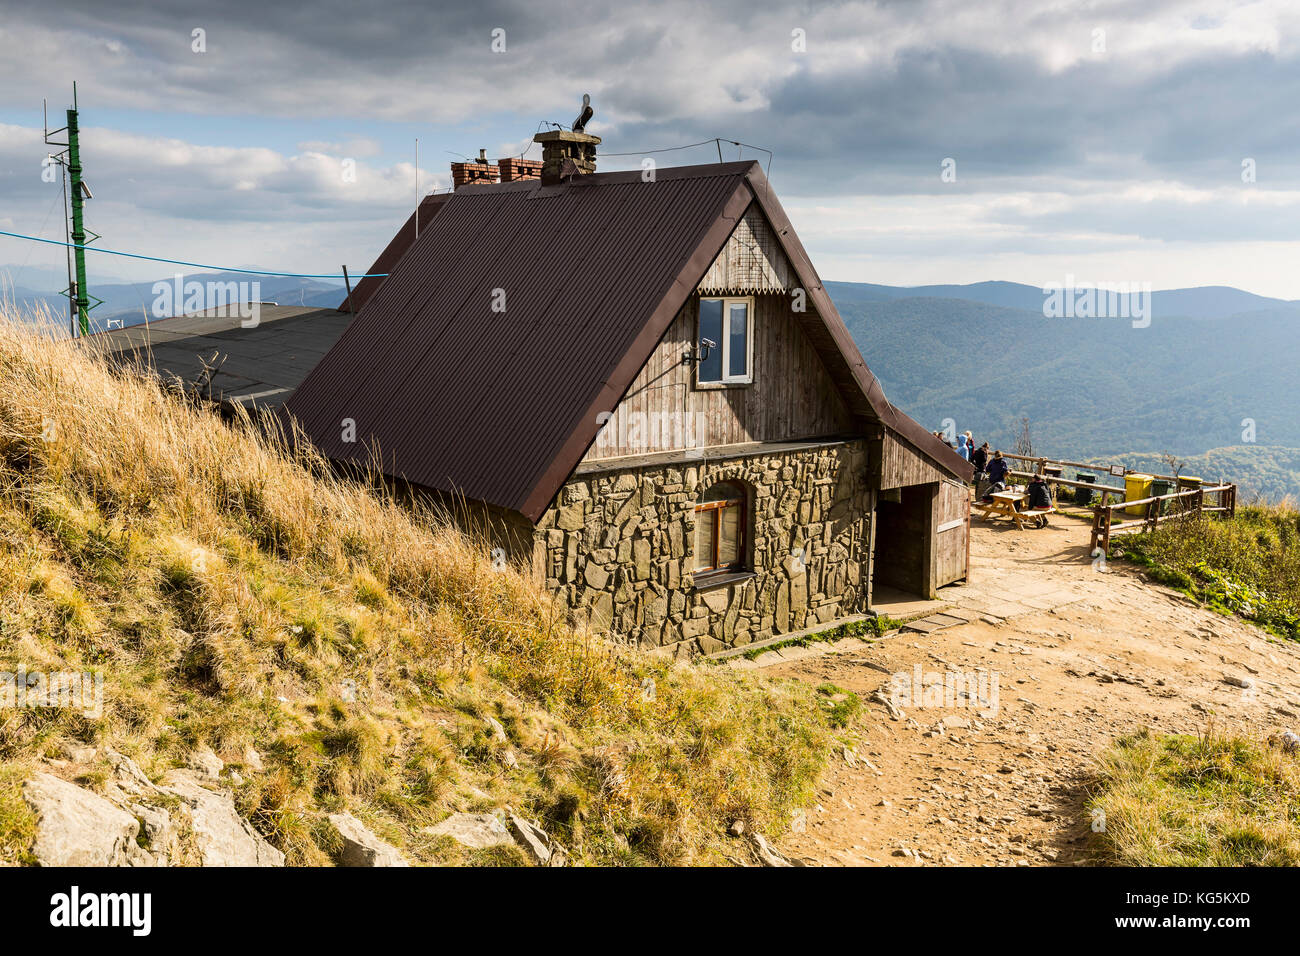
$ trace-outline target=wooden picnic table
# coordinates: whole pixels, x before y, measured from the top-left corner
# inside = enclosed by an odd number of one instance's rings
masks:
[[[1027,524],[1042,528],[1046,523],[1046,515],[1055,512],[1054,508],[1027,509],[1028,496],[1024,491],[1016,489],[992,493],[990,502],[978,501],[974,504],[981,512],[981,516],[986,520],[992,520],[998,517],[1007,517],[1022,531]]]

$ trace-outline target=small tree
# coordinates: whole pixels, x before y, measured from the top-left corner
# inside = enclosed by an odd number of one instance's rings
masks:
[[[1161,460],[1168,469],[1175,479],[1181,477],[1181,471],[1185,468],[1187,464],[1186,460],[1178,458],[1171,452],[1167,450],[1160,454]]]
[[[1028,417],[1022,417],[1019,429],[1014,439],[1013,446],[1015,454],[1030,458],[1035,457],[1034,452],[1030,426],[1030,421]]]

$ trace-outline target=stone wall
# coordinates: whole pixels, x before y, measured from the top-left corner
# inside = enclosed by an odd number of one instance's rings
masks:
[[[649,647],[664,646],[680,654],[707,653],[822,624],[866,609],[872,495],[866,481],[866,443],[851,441],[743,457],[683,460],[674,464],[590,471],[570,479],[535,528],[533,572],[564,599],[577,619],[606,630],[617,639]],[[747,543],[751,575],[730,584],[694,586],[694,506],[705,489],[722,480],[738,480],[747,486]]]

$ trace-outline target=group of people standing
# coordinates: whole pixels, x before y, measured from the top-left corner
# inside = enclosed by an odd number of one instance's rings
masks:
[[[998,472],[995,482],[1004,480],[1009,467],[1000,450],[992,451],[987,441],[977,447],[970,430],[958,435],[956,446],[949,443],[963,459],[971,462],[977,475],[983,472],[989,472],[992,478],[994,470]],[[936,431],[933,435],[947,443],[947,439],[942,431]],[[995,467],[994,462],[998,463]]]
[[[1010,464],[1000,450],[991,450],[987,441],[977,447],[970,430],[959,435],[954,450],[973,466],[978,497],[985,501],[994,492],[1006,490]],[[1031,480],[1027,491],[1030,501],[1030,507],[1037,508],[1051,507],[1050,493],[1041,475],[1035,475]],[[943,431],[933,433],[941,440],[948,442]]]

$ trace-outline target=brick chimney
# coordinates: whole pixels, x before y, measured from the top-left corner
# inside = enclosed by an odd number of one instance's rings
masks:
[[[543,184],[555,184],[572,175],[593,173],[596,169],[596,146],[601,142],[600,138],[583,132],[560,129],[537,133],[533,140],[543,146],[541,177]]]
[[[515,157],[498,159],[497,163],[499,170],[501,183],[524,180],[537,180],[541,178],[543,163],[539,160],[528,160]]]
[[[453,189],[458,189],[465,185],[497,183],[499,172],[498,168],[487,160],[485,150],[481,150],[477,161],[450,163]]]

